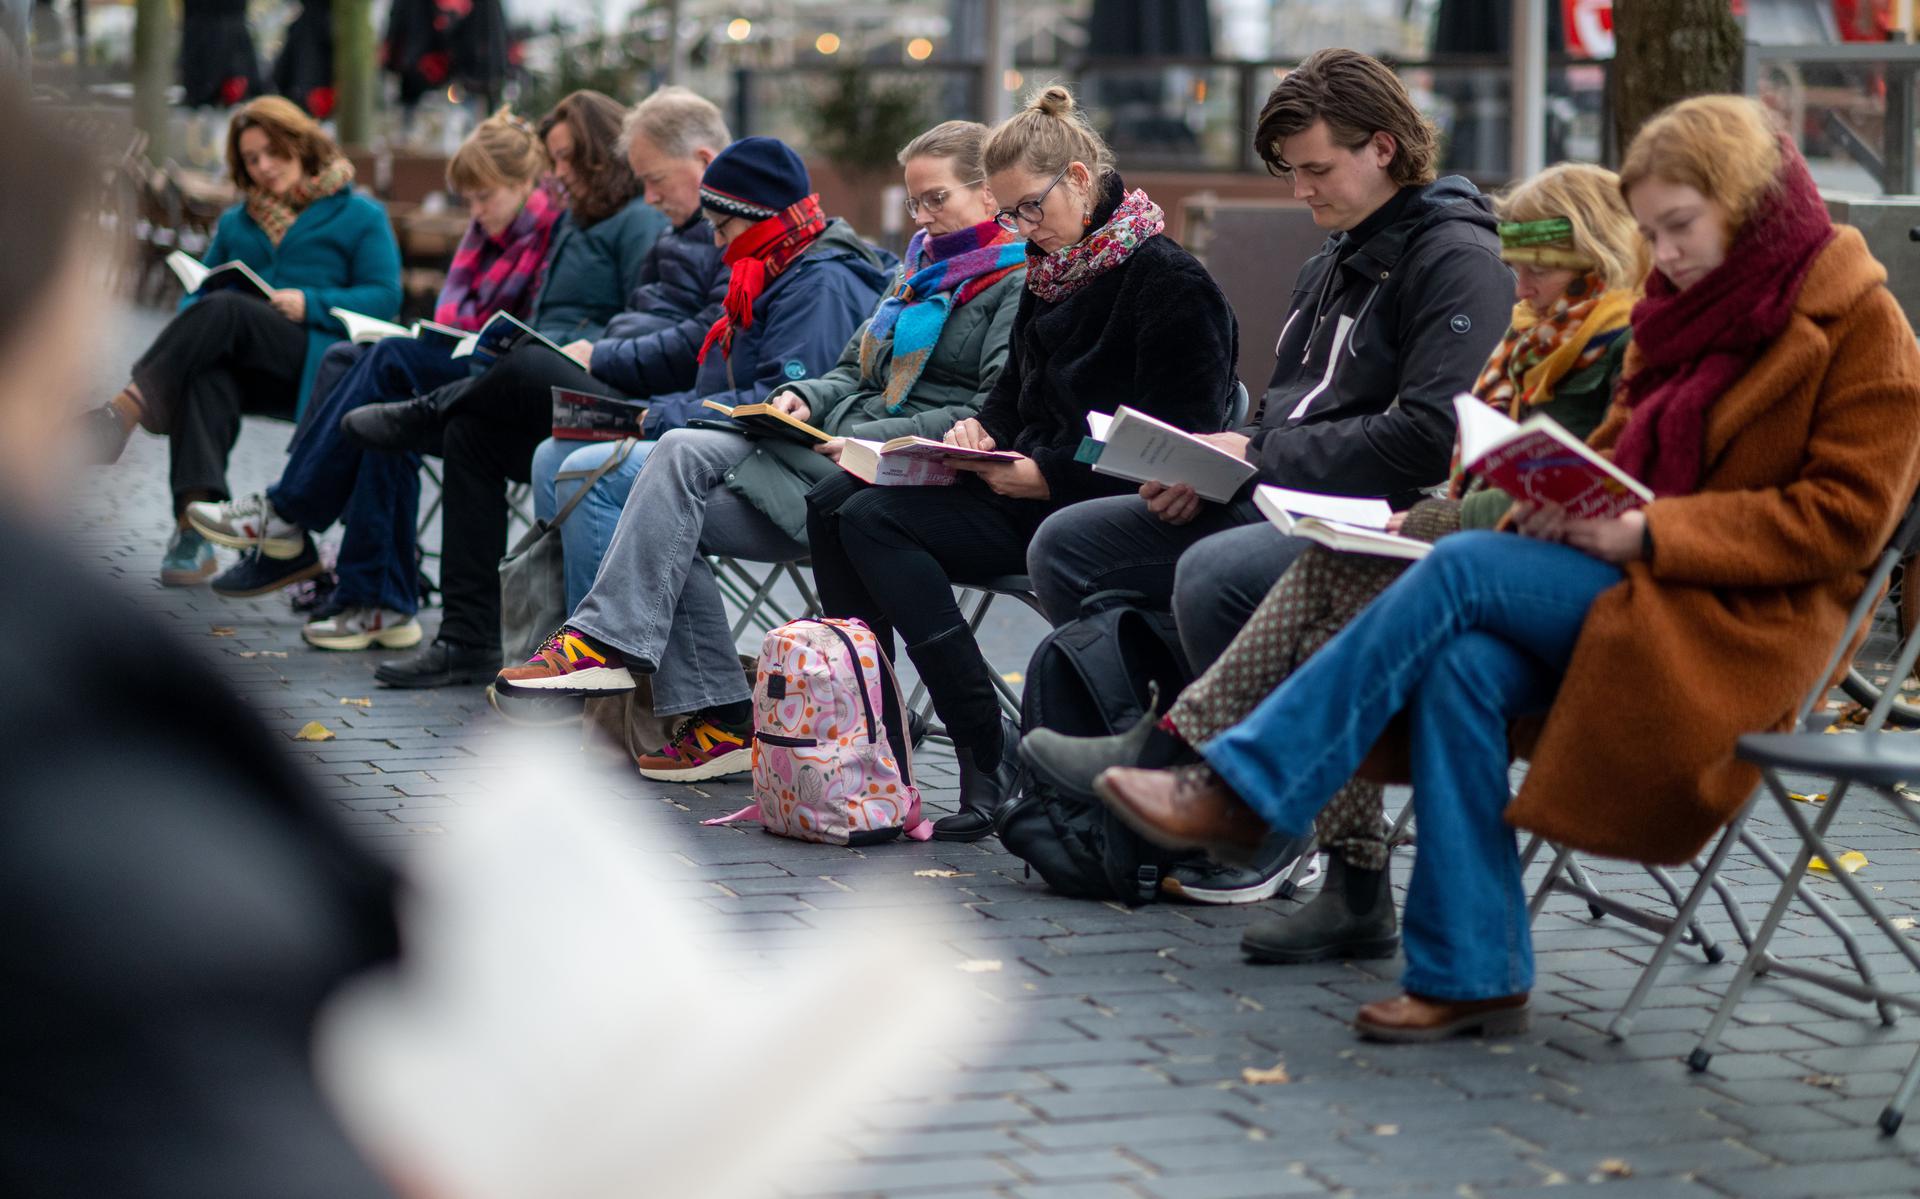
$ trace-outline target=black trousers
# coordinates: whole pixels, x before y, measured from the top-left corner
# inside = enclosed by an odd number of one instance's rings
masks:
[[[499,560],[506,550],[507,518],[505,491],[509,481],[528,483],[533,452],[552,432],[551,387],[560,386],[611,396],[619,394],[570,361],[535,343],[508,353],[481,375],[449,385],[442,393],[445,402],[442,555],[443,618],[439,637],[448,643],[468,647],[498,647],[500,634]]]
[[[295,413],[307,349],[307,333],[302,326],[286,319],[260,297],[231,290],[216,292],[179,313],[136,362],[131,373],[147,408],[146,427],[169,437],[170,483],[177,514],[191,495],[228,498],[226,467],[244,415],[267,415],[290,420]]]

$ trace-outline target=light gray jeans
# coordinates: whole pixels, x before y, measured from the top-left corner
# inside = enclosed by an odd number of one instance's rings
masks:
[[[725,475],[754,449],[751,439],[731,432],[681,428],[665,434],[654,447],[634,483],[590,590],[566,623],[621,652],[631,669],[651,674],[655,714],[683,714],[750,698],[724,603],[706,554],[763,562],[784,562],[806,557],[806,548],[728,487]]]

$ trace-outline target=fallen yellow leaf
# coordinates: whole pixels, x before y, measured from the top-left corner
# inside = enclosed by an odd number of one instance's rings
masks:
[[[1633,1169],[1629,1163],[1622,1159],[1610,1158],[1600,1162],[1597,1167],[1597,1172],[1602,1175],[1614,1178],[1630,1178],[1633,1174]]]
[[[1285,1085],[1292,1081],[1283,1062],[1277,1062],[1273,1067],[1266,1069],[1247,1067],[1242,1070],[1243,1081],[1248,1085]]]
[[[236,635],[237,629],[232,626],[212,626],[210,630],[210,634],[215,637],[228,637]]]
[[[1023,680],[1023,672],[1014,671],[1012,672],[1003,672],[1000,677],[1009,684],[1019,685]]]
[[[950,879],[952,878],[973,877],[972,873],[965,873],[949,869],[926,869],[913,871],[913,877]]]
[[[1844,1089],[1845,1081],[1841,1076],[1826,1074],[1814,1074],[1803,1077],[1799,1080],[1805,1084],[1823,1089],[1838,1091]]]
[[[339,702],[343,706],[355,706],[364,709],[370,709],[374,706],[371,697],[351,698],[342,697]]]
[[[1000,972],[1002,968],[1002,961],[990,959],[970,959],[957,963],[956,969],[968,973],[983,973]]]
[[[294,734],[294,739],[311,742],[320,742],[335,739],[335,734],[323,724],[317,721],[310,721]]]
[[[1802,793],[1789,791],[1789,797],[1796,801],[1806,803],[1815,803],[1824,802],[1828,797],[1827,793]]]
[[[1906,917],[1898,917],[1891,920],[1890,923],[1892,928],[1899,931],[1907,931],[1916,928],[1916,922],[1914,918]]]
[[[1838,858],[1838,865],[1841,870],[1849,874],[1857,872],[1870,863],[1865,855],[1859,851],[1846,851]],[[1815,856],[1809,864],[1810,870],[1831,874],[1832,868],[1822,858]]]
[[[1386,1136],[1396,1136],[1400,1130],[1398,1124],[1382,1124],[1373,1126],[1371,1130],[1374,1135],[1385,1137]]]
[[[237,656],[246,659],[262,658],[285,659],[289,656],[283,651],[240,651]]]

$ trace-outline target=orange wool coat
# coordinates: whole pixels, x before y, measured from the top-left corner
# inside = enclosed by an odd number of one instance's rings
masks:
[[[1756,771],[1734,759],[1735,741],[1745,733],[1788,728],[1797,704],[1817,680],[1875,561],[1920,483],[1920,347],[1858,231],[1843,226],[1811,267],[1786,330],[1708,414],[1702,489],[1692,496],[1659,499],[1646,508],[1655,553],[1597,599],[1588,616],[1556,699],[1535,737],[1516,737],[1532,765],[1506,815],[1510,824],[1579,850],[1664,865],[1687,861],[1738,812],[1759,779]],[[1617,404],[1590,441],[1604,451],[1612,447],[1629,413]],[[1637,353],[1629,349],[1625,371],[1636,370]]]

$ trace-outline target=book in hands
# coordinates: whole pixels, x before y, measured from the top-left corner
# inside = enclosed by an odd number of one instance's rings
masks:
[[[729,406],[714,400],[704,400],[703,406],[728,416],[746,433],[753,436],[772,437],[808,446],[832,440],[831,436],[808,423],[780,410],[770,403],[764,402],[746,405]]]
[[[1015,462],[1023,456],[1013,452],[984,450],[958,446],[918,436],[903,436],[886,442],[849,438],[844,441],[840,459],[841,467],[869,484],[888,486],[944,486],[953,484],[961,472],[952,463],[961,460]]]
[[[457,359],[471,356],[478,362],[487,365],[522,345],[530,343],[543,345],[570,362],[575,362],[563,348],[508,312],[496,311],[475,333],[463,335],[451,351],[450,357]]]
[[[442,344],[449,348],[455,347],[469,336],[466,330],[423,319],[410,326],[403,326],[338,307],[331,307],[328,312],[344,324],[349,342],[365,344],[377,342],[393,337],[414,339],[429,343]]]
[[[1282,532],[1314,542],[1336,551],[1417,561],[1433,549],[1429,542],[1385,531],[1392,511],[1385,501],[1300,492],[1262,484],[1254,490],[1254,505]]]
[[[1095,412],[1087,414],[1091,437],[1084,441],[1075,458],[1090,464],[1093,471],[1139,483],[1187,484],[1203,499],[1227,503],[1256,472],[1254,465],[1201,439],[1196,435],[1124,405],[1111,416]]]
[[[1555,503],[1577,518],[1610,518],[1642,506],[1655,498],[1647,487],[1606,460],[1543,412],[1517,423],[1470,394],[1462,393],[1454,398],[1463,468],[1517,499],[1534,503]]]
[[[274,289],[250,267],[237,259],[210,267],[182,251],[175,250],[166,257],[165,263],[175,274],[188,294],[208,293],[229,288],[252,289],[263,298],[270,299]]]
[[[560,440],[595,441],[614,441],[642,435],[645,414],[649,406],[646,402],[606,396],[554,385],[551,389],[553,437]]]

